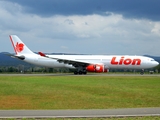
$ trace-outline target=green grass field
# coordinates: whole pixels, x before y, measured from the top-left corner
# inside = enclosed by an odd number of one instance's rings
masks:
[[[96,109],[119,108],[126,108],[149,107],[160,107],[160,77],[152,76],[121,76],[114,76],[116,77],[110,76],[0,76],[0,109]]]

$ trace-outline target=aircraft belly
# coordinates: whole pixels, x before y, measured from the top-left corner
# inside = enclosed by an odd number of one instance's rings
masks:
[[[53,68],[60,67],[64,67],[64,65],[62,64],[60,64],[55,60],[47,58],[38,58],[38,63],[37,64],[47,67]]]

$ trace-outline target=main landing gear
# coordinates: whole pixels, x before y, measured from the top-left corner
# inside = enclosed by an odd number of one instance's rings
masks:
[[[82,67],[78,67],[74,72],[75,75],[80,74],[78,75],[87,74],[87,72],[86,68]]]
[[[144,73],[144,69],[142,69],[140,73],[142,76]]]
[[[85,66],[77,66],[75,71],[74,72],[75,75],[77,75],[80,74],[78,75],[87,74],[87,71]]]
[[[78,75],[87,74],[87,71],[74,71],[74,72],[75,75],[80,74]]]

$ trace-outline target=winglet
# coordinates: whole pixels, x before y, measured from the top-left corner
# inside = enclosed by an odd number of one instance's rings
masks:
[[[46,55],[44,53],[40,52],[38,52],[39,55],[45,57]]]

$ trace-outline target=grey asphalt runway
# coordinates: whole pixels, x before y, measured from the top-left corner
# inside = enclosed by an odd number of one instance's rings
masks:
[[[91,110],[0,110],[0,118],[79,118],[77,117],[82,118],[92,117],[90,118],[97,117],[127,117],[144,116],[160,116],[160,108],[129,108],[125,109],[105,109],[101,110],[97,109]]]
[[[123,74],[116,73],[118,74],[114,73],[116,74],[112,73],[114,74],[110,73],[109,74],[105,73],[107,74],[101,73],[89,73],[86,75],[75,75],[72,73],[54,73],[52,74],[0,74],[0,76],[155,76],[160,77],[160,74],[146,74],[142,75],[138,74],[132,74],[122,73]]]

